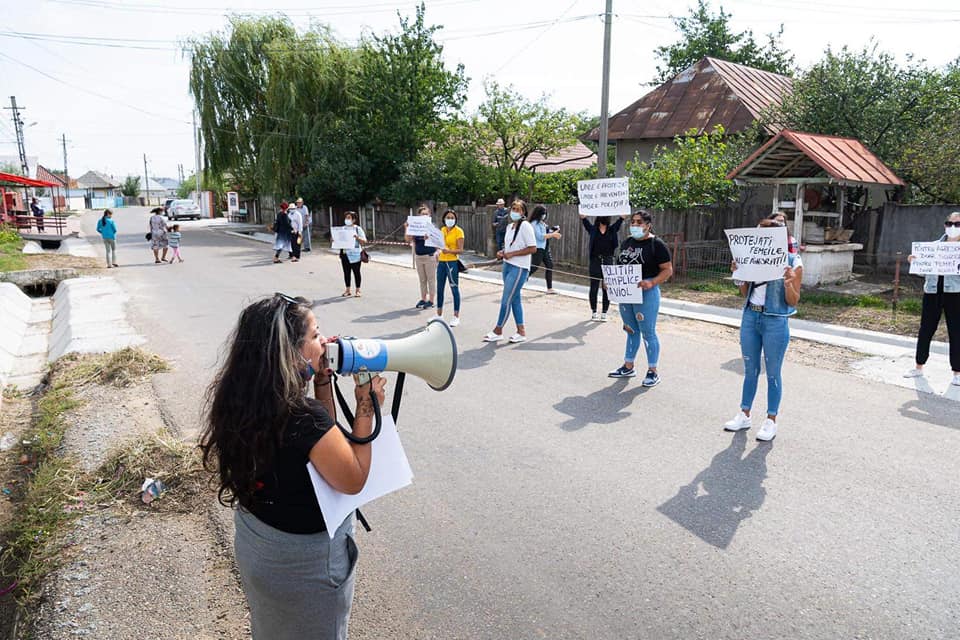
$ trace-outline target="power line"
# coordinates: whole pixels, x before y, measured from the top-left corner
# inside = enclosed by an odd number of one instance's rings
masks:
[[[409,5],[406,1],[388,4],[381,3],[362,5],[332,5],[302,9],[286,10],[275,7],[268,9],[250,9],[238,10],[234,7],[193,7],[152,4],[141,4],[133,5],[126,3],[110,2],[106,0],[49,0],[58,4],[143,14],[154,13],[200,16],[221,16],[226,14],[249,15],[265,15],[281,13],[293,17],[314,17],[318,15],[335,16],[355,15],[359,12],[368,13],[381,13],[398,11]],[[445,7],[479,2],[482,0],[433,0],[430,7]]]
[[[526,51],[546,33],[550,31],[556,25],[563,21],[564,16],[572,10],[579,0],[574,0],[556,19],[548,23],[540,32],[536,37],[530,40],[521,48],[496,69],[493,74],[498,73]],[[566,21],[570,22],[585,19],[593,16],[580,16]]]

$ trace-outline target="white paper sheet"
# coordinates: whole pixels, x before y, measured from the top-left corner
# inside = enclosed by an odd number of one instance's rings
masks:
[[[407,224],[406,235],[423,237],[428,235],[429,231],[433,224],[430,216],[422,215],[412,215],[407,217]]]
[[[934,242],[913,242],[911,254],[915,257],[910,264],[909,273],[916,275],[960,275],[960,243]]]
[[[630,215],[631,211],[629,196],[629,179],[625,178],[609,178],[578,181],[579,214],[587,217],[600,216],[613,216]]]
[[[639,288],[639,284],[642,278],[642,265],[601,265],[606,289],[610,300],[617,303],[643,304],[643,289]]]
[[[732,274],[734,279],[746,282],[764,282],[783,279],[785,269],[788,264],[787,229],[783,227],[750,227],[725,230],[733,259],[737,265],[736,271]]]
[[[332,249],[352,249],[356,248],[357,233],[355,227],[348,227],[344,226],[340,227],[331,227]]]
[[[332,538],[343,521],[351,512],[378,498],[398,490],[412,483],[413,474],[404,451],[392,416],[384,413],[380,435],[372,442],[371,466],[366,484],[360,493],[353,495],[341,493],[332,488],[315,469],[312,463],[308,462],[307,467],[327,529],[328,535]]]
[[[427,236],[425,240],[425,246],[437,248],[445,248],[445,244],[443,236],[440,230],[434,226],[431,225]]]

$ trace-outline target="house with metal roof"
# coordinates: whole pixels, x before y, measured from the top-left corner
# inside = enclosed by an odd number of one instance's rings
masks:
[[[94,208],[106,208],[123,206],[123,201],[120,191],[120,184],[113,178],[92,170],[77,178],[77,186],[85,191],[85,207],[89,209]]]
[[[792,81],[789,77],[706,56],[694,65],[673,77],[610,118],[608,128],[608,139],[616,145],[616,176],[624,175],[626,162],[635,160],[650,161],[657,146],[670,147],[675,136],[684,135],[693,128],[698,134],[709,132],[719,124],[729,133],[740,132],[750,127],[769,107],[778,105],[792,90]],[[595,129],[586,136],[592,140],[599,140],[599,130]],[[778,130],[768,130],[771,136]]]

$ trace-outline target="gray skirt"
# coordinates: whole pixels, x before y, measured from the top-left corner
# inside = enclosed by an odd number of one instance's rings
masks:
[[[236,509],[235,514],[235,556],[251,616],[252,637],[256,640],[346,640],[354,589],[354,581],[358,550],[353,538],[354,526],[352,513],[340,526],[332,540],[326,531],[315,534],[290,534],[271,527],[243,509]]]

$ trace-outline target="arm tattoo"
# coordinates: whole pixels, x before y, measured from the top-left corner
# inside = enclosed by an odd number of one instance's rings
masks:
[[[365,396],[358,402],[356,416],[359,417],[374,417],[374,410],[371,398],[367,395]]]

